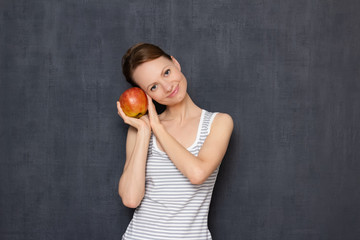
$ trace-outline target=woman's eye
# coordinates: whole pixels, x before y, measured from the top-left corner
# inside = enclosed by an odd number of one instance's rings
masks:
[[[168,76],[170,73],[170,69],[167,69],[164,73],[165,76]]]
[[[153,85],[150,89],[151,91],[155,91],[157,89],[157,85]]]

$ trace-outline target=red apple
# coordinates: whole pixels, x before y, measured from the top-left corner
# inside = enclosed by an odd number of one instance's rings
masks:
[[[141,89],[137,87],[133,87],[129,89],[128,89],[122,93],[119,99],[120,105],[123,111],[127,116],[132,117],[139,118],[144,115],[147,111],[147,107],[148,103],[147,101],[147,97],[144,91]]]

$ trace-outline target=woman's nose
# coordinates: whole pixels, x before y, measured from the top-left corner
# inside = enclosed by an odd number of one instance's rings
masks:
[[[165,80],[164,79],[163,84],[165,91],[170,92],[172,89],[172,84],[169,82]]]

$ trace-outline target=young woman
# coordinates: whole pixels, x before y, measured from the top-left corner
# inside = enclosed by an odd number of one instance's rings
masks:
[[[232,118],[226,113],[212,113],[198,107],[191,99],[187,92],[187,81],[181,70],[181,66],[175,58],[167,54],[157,46],[150,44],[142,43],[132,46],[123,57],[122,62],[123,72],[128,82],[144,90],[148,98],[148,114],[143,116],[139,119],[127,117],[123,112],[118,101],[117,104],[118,113],[129,126],[126,144],[126,162],[119,183],[118,191],[124,205],[130,208],[136,208],[133,217],[122,239],[164,239],[168,240],[181,239],[211,239],[211,235],[208,229],[207,222],[210,200],[220,164],[226,151],[233,128]],[[152,100],[166,106],[165,111],[158,115],[153,104]]]

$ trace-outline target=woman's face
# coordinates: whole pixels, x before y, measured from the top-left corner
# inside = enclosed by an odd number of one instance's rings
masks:
[[[182,74],[180,65],[174,57],[172,61],[162,56],[156,59],[143,63],[137,67],[133,73],[133,78],[136,84],[141,88],[153,99],[157,102],[161,104],[169,106],[174,105],[182,101],[186,95],[187,91],[187,82],[185,76]]]

